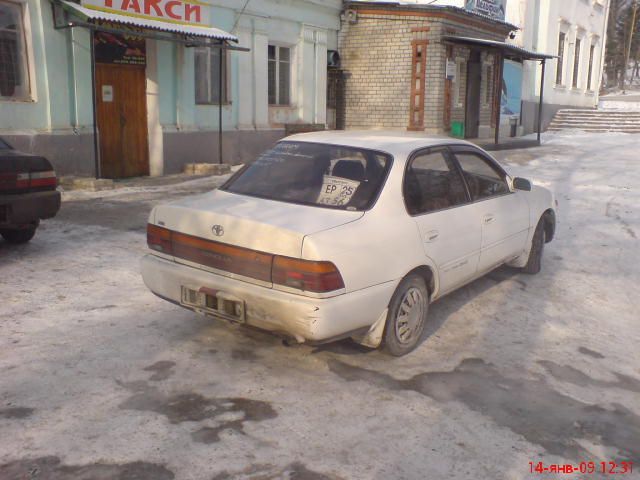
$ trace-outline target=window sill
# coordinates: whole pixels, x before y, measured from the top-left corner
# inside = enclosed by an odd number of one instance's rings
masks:
[[[567,87],[561,84],[556,84],[555,86],[554,84],[554,89],[561,91],[566,91],[567,89]]]
[[[293,105],[288,104],[284,105],[276,104],[269,104],[268,107],[271,108],[277,108],[288,109],[295,108],[295,106]]]
[[[226,102],[221,104],[217,103],[195,103],[196,108],[197,107],[220,107],[218,106],[226,107],[230,107],[232,106],[232,102]]]
[[[3,103],[36,103],[35,99],[31,98],[18,98],[4,97],[0,97],[0,102]]]

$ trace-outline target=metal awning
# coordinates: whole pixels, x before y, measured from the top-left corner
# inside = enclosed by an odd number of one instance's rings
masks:
[[[545,60],[557,58],[557,56],[530,51],[518,46],[498,41],[468,37],[458,36],[442,36],[443,42],[470,46],[489,48],[500,52],[504,58],[517,61],[528,60]]]
[[[108,22],[133,27],[180,35],[188,37],[199,37],[202,39],[212,39],[222,41],[227,41],[238,42],[238,38],[231,34],[220,29],[212,27],[205,27],[175,23],[171,23],[101,11],[84,7],[76,3],[65,0],[60,0],[58,3],[64,11],[74,16],[82,22]]]

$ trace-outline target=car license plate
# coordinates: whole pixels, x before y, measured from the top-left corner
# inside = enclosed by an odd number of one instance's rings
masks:
[[[244,301],[227,292],[205,288],[198,289],[186,286],[182,286],[181,304],[198,310],[207,313],[237,322],[245,323],[245,305]]]

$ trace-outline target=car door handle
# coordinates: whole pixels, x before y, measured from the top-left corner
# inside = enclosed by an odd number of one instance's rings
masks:
[[[439,233],[437,230],[432,230],[428,232],[427,232],[425,236],[425,242],[429,243],[433,242],[438,239]]]
[[[495,218],[493,214],[488,214],[484,216],[484,223],[486,224],[490,224],[494,222]]]

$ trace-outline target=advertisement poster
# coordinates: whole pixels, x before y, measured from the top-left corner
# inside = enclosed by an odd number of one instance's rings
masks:
[[[134,31],[131,35],[122,35],[100,31],[96,31],[94,38],[96,62],[126,65],[138,65],[142,66],[146,65],[146,53],[145,38],[136,36]]]
[[[522,64],[512,61],[504,60],[503,80],[501,102],[501,115],[504,122],[504,117],[516,116],[520,116],[522,93]]]
[[[498,20],[504,21],[506,8],[506,0],[466,0],[465,5],[466,10]]]

